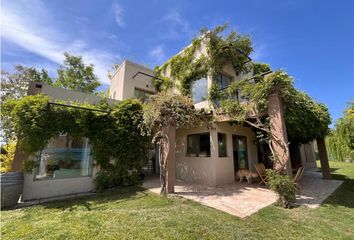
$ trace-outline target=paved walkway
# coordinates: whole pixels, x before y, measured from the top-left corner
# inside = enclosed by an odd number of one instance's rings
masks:
[[[176,180],[175,194],[179,196],[193,200],[214,208],[242,218],[246,217],[273,203],[278,199],[275,193],[264,186],[256,184],[236,183],[229,184],[216,187],[210,187],[183,182]],[[303,205],[314,208],[320,205],[342,182],[337,180],[322,180],[320,172],[305,172],[300,183],[302,188],[301,195],[297,195],[297,204]],[[160,190],[160,183],[159,178],[156,177],[147,179],[144,183],[143,186],[153,192],[159,194]]]
[[[334,192],[344,181],[338,180],[328,180],[322,179],[322,173],[317,171],[305,171],[299,183],[301,188],[300,193],[296,197],[296,204],[306,206],[311,208],[315,208],[320,206],[322,202]]]

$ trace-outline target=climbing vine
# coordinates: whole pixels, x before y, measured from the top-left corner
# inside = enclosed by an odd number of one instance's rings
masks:
[[[233,31],[226,37],[222,36],[222,33],[226,30],[227,25],[219,26],[212,30],[204,29],[200,30],[200,36],[192,40],[191,45],[178,54],[173,57],[166,63],[159,67],[155,67],[155,73],[157,78],[152,81],[158,91],[165,90],[172,87],[177,87],[182,94],[190,94],[191,82],[203,76],[210,75],[215,79],[215,75],[222,70],[226,63],[231,63],[235,71],[240,72],[245,72],[250,71],[250,67],[246,64],[249,60],[247,56],[252,52],[251,41],[249,36],[240,35]]]
[[[142,120],[142,105],[140,101],[136,99],[130,100],[125,100],[115,105],[111,106],[104,102],[98,105],[70,103],[71,106],[79,106],[101,111],[86,110],[81,108],[66,107],[49,104],[50,100],[47,96],[41,95],[36,95],[32,96],[27,96],[19,100],[13,100],[6,102],[3,106],[3,114],[7,115],[18,138],[18,141],[22,149],[29,154],[36,155],[47,146],[50,139],[57,137],[61,133],[67,133],[70,137],[75,138],[87,137],[90,141],[92,156],[95,162],[100,168],[96,181],[98,188],[105,188],[125,184],[130,184],[135,183],[139,174],[143,161],[146,157],[147,137],[142,136],[138,127]]]
[[[224,25],[211,30],[202,29],[200,36],[193,40],[191,45],[160,67],[155,68],[158,80],[154,81],[158,90],[165,90],[172,87],[177,87],[183,95],[190,94],[191,82],[202,76],[208,76],[213,79],[208,91],[208,98],[213,105],[216,112],[214,120],[227,115],[231,121],[248,124],[256,128],[263,139],[271,145],[275,142],[284,148],[286,153],[289,154],[288,143],[283,142],[271,132],[269,120],[267,115],[268,107],[268,97],[273,94],[279,95],[285,107],[285,118],[289,140],[294,144],[305,143],[319,137],[323,137],[328,134],[328,127],[330,120],[327,108],[322,104],[317,103],[306,94],[296,89],[293,85],[293,78],[285,72],[280,70],[272,73],[270,66],[266,64],[250,62],[249,54],[253,51],[250,37],[239,34],[233,31],[227,35],[223,34],[228,26]],[[243,79],[232,82],[226,89],[220,90],[216,81],[217,75],[230,63],[236,75],[240,73]]]

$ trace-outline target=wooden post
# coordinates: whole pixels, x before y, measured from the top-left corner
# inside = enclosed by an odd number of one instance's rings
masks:
[[[329,165],[327,152],[324,138],[322,137],[320,137],[316,139],[319,153],[320,160],[322,173],[324,179],[331,179],[331,177]]]
[[[175,126],[169,126],[163,127],[163,132],[167,138],[169,140],[164,142],[165,145],[164,148],[166,150],[165,155],[166,153],[166,176],[166,187],[167,193],[174,193],[175,180],[176,178],[175,174],[176,170],[175,161],[175,142],[176,130]]]
[[[270,122],[270,130],[273,136],[271,136],[272,144],[274,153],[277,159],[275,160],[274,167],[276,170],[284,172],[285,171],[288,176],[292,176],[292,171],[290,159],[290,155],[288,143],[288,139],[285,121],[284,116],[284,109],[283,105],[282,100],[278,93],[273,94],[269,95],[267,100],[268,114]]]

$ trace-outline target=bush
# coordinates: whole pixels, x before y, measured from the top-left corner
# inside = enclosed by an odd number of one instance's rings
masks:
[[[141,178],[139,172],[135,170],[128,170],[123,168],[119,168],[112,166],[112,168],[108,170],[102,170],[98,172],[96,177],[94,181],[96,189],[99,191],[104,191],[102,190],[108,189],[119,186],[130,186],[139,184],[141,182]]]
[[[12,141],[1,147],[0,162],[0,172],[7,172],[11,171],[11,166],[13,161],[16,148],[16,141]]]
[[[267,172],[269,183],[270,188],[277,193],[279,197],[278,200],[279,205],[285,208],[290,208],[295,201],[295,187],[292,181],[288,176],[279,174],[278,172],[274,170],[268,169]]]
[[[35,168],[37,167],[37,163],[33,160],[27,160],[23,161],[23,168],[24,172],[28,173],[32,173]]]

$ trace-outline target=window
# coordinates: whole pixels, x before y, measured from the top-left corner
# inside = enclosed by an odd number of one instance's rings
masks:
[[[208,82],[206,77],[202,77],[202,78],[194,80],[191,85],[191,89],[193,100],[194,103],[198,103],[207,100],[208,92]]]
[[[144,103],[152,94],[152,93],[139,89],[135,88],[134,91],[134,97],[135,97],[143,101]]]
[[[233,135],[233,148],[234,160],[234,164],[235,170],[244,169],[248,169],[248,157],[247,144],[247,140],[246,136]]]
[[[59,136],[50,140],[48,145],[40,154],[38,158],[39,163],[36,169],[35,180],[49,179],[53,179],[72,178],[86,176],[90,176],[92,171],[92,164],[90,152],[89,140],[86,138],[81,138],[75,139],[66,135]]]
[[[210,157],[210,134],[208,133],[201,133],[203,134],[198,134],[188,135],[187,138],[187,156],[194,157]]]
[[[219,90],[221,90],[226,88],[230,85],[231,81],[231,77],[225,75],[221,73],[220,72],[217,76],[216,80]]]
[[[227,151],[226,134],[220,133],[218,133],[218,156],[221,157],[227,157]]]

